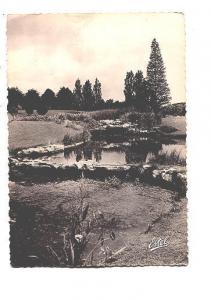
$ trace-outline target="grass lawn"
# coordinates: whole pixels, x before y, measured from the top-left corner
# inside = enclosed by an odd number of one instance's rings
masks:
[[[178,131],[175,132],[175,134],[186,134],[186,120],[185,116],[168,116],[162,119],[162,125],[165,126],[171,126],[177,129]]]
[[[62,143],[65,134],[68,133],[72,135],[76,135],[82,131],[82,127],[78,126],[73,128],[67,128],[63,125],[52,122],[40,121],[13,121],[8,124],[9,128],[9,150],[11,151],[16,149],[20,149],[32,147],[40,145],[45,145],[57,143]]]

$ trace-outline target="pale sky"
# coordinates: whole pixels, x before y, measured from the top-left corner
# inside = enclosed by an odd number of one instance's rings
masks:
[[[41,93],[47,88],[51,88],[56,94],[61,86],[69,87],[73,91],[76,78],[80,78],[83,84],[88,78],[93,83],[96,77],[102,82],[102,93],[104,99],[124,100],[124,79],[127,71],[132,71],[142,70],[145,76],[151,49],[151,43],[154,37],[159,42],[166,69],[167,80],[171,91],[172,102],[178,102],[185,101],[185,45],[184,18],[182,14],[174,13],[133,13],[127,14],[51,14],[29,15],[9,15],[7,31],[8,41],[8,86],[16,86],[24,92],[32,88],[36,89]]]

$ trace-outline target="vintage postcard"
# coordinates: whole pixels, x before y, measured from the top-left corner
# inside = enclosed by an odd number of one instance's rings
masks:
[[[73,268],[135,266],[184,266],[188,265],[187,229],[186,126],[185,59],[185,28],[184,15],[180,13],[69,13],[63,14],[25,14],[7,16],[7,54],[9,151],[10,259],[12,267],[58,267]]]

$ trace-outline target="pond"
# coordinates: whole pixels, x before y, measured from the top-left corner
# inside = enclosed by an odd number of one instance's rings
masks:
[[[87,164],[88,165],[119,165],[143,163],[147,163],[151,161],[151,160],[155,161],[161,154],[165,154],[167,156],[171,156],[171,154],[178,156],[181,160],[185,160],[186,156],[186,149],[185,140],[179,140],[163,144],[159,142],[154,140],[143,139],[138,141],[118,143],[111,143],[99,141],[91,141],[73,150],[67,150],[63,153],[59,153],[49,157],[43,157],[42,161],[46,161],[53,163],[68,165],[76,164],[79,165]]]

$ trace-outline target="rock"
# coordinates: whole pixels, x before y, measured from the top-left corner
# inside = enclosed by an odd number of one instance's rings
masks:
[[[82,141],[80,142],[78,142],[70,145],[66,145],[64,146],[64,150],[68,150],[76,148],[84,144],[86,142]]]
[[[180,180],[185,183],[187,182],[187,175],[183,173],[178,173],[177,175]]]
[[[60,179],[71,179],[75,180],[81,177],[82,173],[82,171],[78,169],[77,165],[73,164],[75,165],[65,166],[59,166],[57,169],[56,175],[57,175],[56,177]]]
[[[25,149],[18,151],[17,156],[22,158],[25,157],[36,158],[40,156],[45,156],[53,154],[64,151],[64,145],[58,144],[53,144],[55,145],[42,146]]]
[[[104,146],[102,146],[102,149],[107,149],[105,150],[110,149],[116,149],[121,147],[121,145],[116,143],[112,143],[108,144]]]
[[[161,174],[162,179],[167,182],[170,182],[171,184],[172,180],[172,174],[171,173],[163,172]]]
[[[182,173],[177,173],[177,176],[175,184],[176,188],[181,195],[185,195],[186,194],[187,186],[187,178],[186,174]]]
[[[41,161],[28,161],[22,162],[16,161],[16,163],[15,164],[13,160],[13,164],[10,167],[10,180],[14,180],[18,181],[27,180],[31,181],[32,180],[38,182],[55,180],[56,179],[77,179],[81,177],[82,171],[78,169],[77,165],[66,166],[62,165],[56,165],[45,163]]]
[[[115,176],[119,178],[125,179],[126,176],[129,175],[129,171],[131,167],[132,166],[126,165],[122,166],[110,165],[100,165],[102,166],[92,165],[93,166],[84,165],[82,169],[82,170],[84,177],[95,179],[99,179],[103,180],[109,177],[111,177]]]
[[[158,185],[175,190],[182,194],[185,194],[186,190],[187,182],[186,175],[183,169],[181,174],[180,174],[176,168],[170,168],[168,169],[154,169],[152,175]]]
[[[146,170],[154,168],[154,166],[150,164],[144,164],[143,167],[144,170]]]
[[[157,179],[161,177],[161,171],[156,169],[154,170],[153,170],[152,174],[153,178]]]

